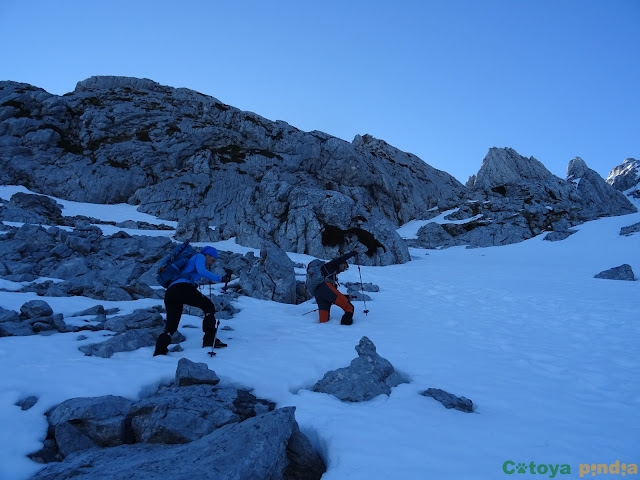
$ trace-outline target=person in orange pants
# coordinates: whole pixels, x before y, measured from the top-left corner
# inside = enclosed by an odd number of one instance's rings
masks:
[[[326,263],[321,268],[321,272],[324,278],[323,282],[319,284],[315,290],[314,294],[318,307],[320,323],[325,323],[329,321],[331,305],[335,304],[344,311],[341,321],[341,325],[351,325],[353,321],[354,306],[350,302],[346,296],[338,291],[337,286],[337,275],[343,272],[349,268],[347,260],[355,256],[360,252],[357,246],[353,251]]]

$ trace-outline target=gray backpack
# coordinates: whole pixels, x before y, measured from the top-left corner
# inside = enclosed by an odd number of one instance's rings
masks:
[[[307,267],[306,280],[306,289],[309,294],[313,296],[318,286],[325,281],[324,277],[321,271],[324,262],[317,259],[310,262]]]

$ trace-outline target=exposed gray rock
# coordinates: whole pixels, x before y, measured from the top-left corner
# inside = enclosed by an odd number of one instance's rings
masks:
[[[7,322],[19,322],[20,320],[20,314],[17,312],[0,307],[0,323]]]
[[[199,218],[216,227],[215,238],[246,238],[254,246],[267,240],[289,250],[329,259],[344,245],[322,244],[322,229],[330,227],[370,237],[368,257],[372,263],[407,262],[408,255],[393,232],[398,225],[417,217],[434,206],[450,206],[466,195],[464,187],[447,173],[434,169],[419,159],[368,135],[358,136],[350,143],[320,132],[303,132],[281,121],[273,122],[249,112],[244,112],[193,91],[165,87],[147,80],[118,77],[94,77],[79,83],[75,91],[65,96],[50,95],[42,90],[14,82],[2,82],[0,92],[0,146],[0,162],[7,167],[0,173],[0,182],[36,185],[40,192],[71,200],[105,203],[127,202],[140,205],[140,210],[173,220]],[[209,236],[207,229],[198,227],[195,234]],[[335,199],[324,203],[328,192]],[[85,241],[77,247],[90,247]]]
[[[622,227],[620,231],[620,235],[626,236],[630,236],[634,233],[636,233],[640,232],[640,222],[639,222],[632,225],[624,227]]]
[[[104,342],[100,343],[87,345],[79,347],[79,350],[89,356],[96,356],[104,358],[110,358],[114,353],[132,351],[146,347],[154,346],[157,338],[163,330],[163,328],[140,328],[142,329],[128,330],[111,337]],[[172,337],[172,343],[180,343],[186,339],[178,330]]]
[[[467,183],[469,187],[475,190],[490,190],[504,185],[515,184],[520,184],[524,182],[540,183],[544,184],[552,175],[544,166],[544,165],[533,157],[526,158],[519,155],[515,150],[508,148],[503,149],[494,147],[489,150],[482,163],[480,170],[474,177],[472,184]]]
[[[292,407],[276,410],[272,402],[258,399],[246,390],[210,385],[215,372],[209,371],[206,364],[197,364],[182,358],[176,372],[176,383],[204,382],[182,386],[161,387],[156,393],[134,404],[123,397],[108,396],[67,400],[47,413],[50,428],[42,450],[29,456],[39,462],[62,462],[48,466],[33,478],[129,478],[134,464],[136,479],[185,478],[199,475],[208,478],[213,474],[220,478],[282,478],[288,480],[319,479],[327,468],[298,427]],[[184,444],[177,451],[172,444]],[[211,464],[202,462],[211,458],[216,460]],[[104,453],[109,461],[101,458]]]
[[[55,438],[61,455],[65,456],[75,451],[96,446],[111,447],[132,442],[131,433],[128,427],[126,416],[133,403],[129,400],[123,397],[109,395],[100,397],[86,398],[73,398],[62,403],[46,414],[50,427],[55,433]]]
[[[19,192],[13,195],[9,202],[5,203],[0,206],[0,218],[6,221],[29,223],[40,223],[56,225],[62,222],[62,215],[61,206],[47,196],[23,193]]]
[[[261,249],[259,261],[248,271],[242,271],[240,278],[240,283],[245,294],[252,297],[284,303],[294,304],[296,300],[296,284],[294,264],[289,258],[284,250],[274,245],[266,245]]]
[[[13,336],[26,336],[33,335],[34,331],[32,325],[27,322],[19,321],[7,321],[0,323],[0,337]]]
[[[104,328],[118,333],[122,333],[128,330],[139,329],[146,329],[163,327],[165,322],[161,314],[157,312],[155,308],[150,309],[139,309],[128,315],[115,316],[105,321]]]
[[[206,242],[218,240],[217,236],[212,229],[207,218],[201,217],[194,217],[187,216],[179,218],[178,222],[178,226],[175,234],[175,238],[181,241],[189,239],[193,242]]]
[[[34,300],[23,304],[19,316],[16,312],[5,310],[0,310],[0,337],[9,336],[24,336],[31,335],[35,333],[43,333],[47,334],[51,333],[67,331],[67,327],[64,321],[62,314],[53,314],[53,310],[46,302],[39,300]]]
[[[409,245],[425,248],[437,248],[443,246],[448,246],[452,245],[453,235],[447,232],[441,224],[433,222],[424,225],[419,228],[417,234],[417,239],[409,241]]]
[[[350,366],[327,372],[322,379],[313,386],[312,391],[331,394],[344,401],[356,402],[367,401],[381,394],[390,395],[392,388],[402,383],[408,383],[395,370],[389,361],[379,356],[376,351],[375,345],[366,337],[362,337],[359,343],[355,348],[359,356],[351,362]]]
[[[588,218],[593,217],[621,215],[638,212],[634,205],[627,199],[625,195],[616,190],[594,171],[588,168],[586,164],[580,157],[576,157],[569,164],[567,172],[567,179],[576,184],[576,188],[580,196],[583,207],[581,215]]]
[[[503,245],[522,241],[545,232],[553,232],[548,239],[557,240],[566,237],[572,226],[604,216],[619,215],[636,212],[635,208],[625,196],[614,190],[578,157],[569,164],[567,181],[554,176],[537,159],[522,157],[512,149],[491,148],[485,159],[478,174],[472,177],[466,185],[473,191],[473,200],[464,204],[455,212],[444,218],[451,223],[437,224],[431,221],[419,229],[416,239],[408,240],[409,245],[424,248],[437,248],[461,245],[480,247]]]
[[[433,388],[429,388],[421,393],[421,395],[433,398],[443,404],[446,408],[450,409],[452,408],[460,411],[469,413],[473,411],[473,402],[465,397],[459,397],[440,389]]]
[[[98,232],[84,230],[69,232],[54,227],[47,230],[37,225],[25,225],[0,238],[0,256],[3,260],[3,278],[15,281],[30,281],[40,277],[62,278],[63,282],[44,282],[24,286],[23,291],[32,291],[44,296],[59,296],[82,295],[98,299],[127,300],[157,294],[148,286],[148,282],[156,283],[154,270],[173,244],[168,238],[131,236],[123,232],[115,235],[105,236]],[[59,247],[64,245],[64,253]],[[52,255],[57,250],[59,255]]]
[[[549,241],[560,241],[565,239],[578,231],[576,230],[567,230],[565,231],[557,231],[551,232],[546,235],[545,234],[544,240]]]
[[[103,305],[96,305],[94,306],[79,312],[73,313],[72,317],[84,316],[97,315],[114,314],[120,309],[116,309],[113,311],[107,312]]]
[[[380,290],[379,286],[371,283],[358,283],[348,282],[342,285],[347,288],[347,295],[351,296],[353,301],[368,301],[372,298],[362,292],[379,292]]]
[[[34,396],[30,396],[21,400],[16,403],[16,406],[19,406],[23,411],[28,410],[34,406],[37,402],[38,398]]]
[[[181,358],[178,363],[176,374],[176,385],[180,387],[199,384],[217,385],[220,381],[214,371],[210,371],[206,363],[196,363],[185,358]]]
[[[170,444],[191,442],[225,425],[242,421],[261,413],[273,410],[274,404],[263,400],[259,400],[248,392],[229,387],[223,388],[205,384],[196,384],[187,386],[164,388],[154,395],[135,404],[129,413],[132,428],[137,442]]]
[[[307,451],[303,453],[297,448],[292,455],[287,447],[291,444],[296,447],[301,444],[297,440],[299,430],[294,416],[295,408],[289,407],[266,413],[246,421],[221,428],[202,438],[186,445],[151,445],[147,444],[125,445],[108,449],[93,449],[70,456],[62,463],[49,465],[34,476],[33,480],[60,480],[72,477],[79,480],[119,480],[130,479],[133,471],[137,480],[144,480],[208,478],[222,478],[230,480],[282,479],[319,479],[326,469],[319,457]],[[302,465],[293,463],[304,458],[308,463]]]
[[[408,251],[395,230],[395,226],[387,219],[378,214],[367,210],[364,203],[346,193],[333,190],[326,192],[321,189],[295,185],[296,178],[285,180],[270,171],[248,196],[252,198],[265,198],[264,202],[246,203],[238,206],[237,229],[237,240],[242,244],[258,248],[263,242],[262,238],[270,238],[285,250],[302,252],[322,258],[335,258],[341,250],[347,251],[360,244],[365,247],[362,261],[367,264],[405,263],[409,259]]]
[[[631,266],[628,264],[624,264],[617,267],[612,268],[601,272],[597,274],[594,278],[605,279],[618,280],[635,281],[635,276]]]
[[[621,192],[628,192],[629,195],[640,199],[640,160],[632,158],[626,158],[622,164],[613,168],[606,180],[613,188]]]
[[[54,427],[54,433],[56,440],[56,459],[59,460],[75,452],[101,447],[99,445],[80,429],[71,423],[63,422],[62,423]]]
[[[20,312],[21,310],[20,317],[22,319],[36,319],[42,317],[53,316],[53,311],[51,307],[47,302],[40,300],[34,300],[25,303],[21,307]]]

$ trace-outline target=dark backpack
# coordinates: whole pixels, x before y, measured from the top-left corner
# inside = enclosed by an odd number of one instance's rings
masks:
[[[189,243],[190,240],[186,240],[183,244],[179,245],[174,248],[169,256],[165,258],[157,272],[156,278],[160,286],[167,288],[172,283],[182,277],[182,271],[186,266],[190,258],[196,253],[194,249]]]
[[[317,259],[310,262],[307,267],[306,282],[306,289],[309,294],[313,296],[318,286],[325,280],[321,270],[324,263],[323,261]]]

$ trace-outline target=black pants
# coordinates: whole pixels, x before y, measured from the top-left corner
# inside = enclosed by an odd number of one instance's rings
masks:
[[[206,316],[215,314],[215,306],[208,298],[201,294],[195,285],[190,283],[178,283],[169,287],[165,293],[164,301],[166,309],[166,324],[165,331],[171,334],[175,333],[178,328],[184,305],[188,305],[193,306],[202,310]]]

